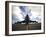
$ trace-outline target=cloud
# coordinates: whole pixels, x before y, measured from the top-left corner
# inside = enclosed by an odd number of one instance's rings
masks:
[[[39,22],[39,21],[41,22],[41,18],[40,17],[41,17],[39,9],[41,8],[37,7],[34,8],[34,6],[33,7],[30,7],[30,6],[28,7],[28,6],[13,6],[12,8],[13,8],[13,11],[12,12],[13,12],[13,17],[12,17],[13,19],[12,20],[13,20],[13,23],[17,22],[17,21],[23,21],[25,17],[27,14],[29,15],[31,21],[32,20],[32,21],[38,21]],[[36,10],[33,9],[36,9]],[[38,10],[36,11],[36,10]],[[38,9],[37,9],[38,8]]]

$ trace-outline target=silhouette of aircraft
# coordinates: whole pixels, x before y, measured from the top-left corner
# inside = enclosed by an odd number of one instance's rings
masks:
[[[19,23],[19,21],[16,23],[14,24],[18,24],[21,23],[19,24],[23,23],[27,24],[33,22],[34,24],[34,22],[38,23],[38,22],[30,20],[28,14],[27,14],[24,21],[20,21]]]

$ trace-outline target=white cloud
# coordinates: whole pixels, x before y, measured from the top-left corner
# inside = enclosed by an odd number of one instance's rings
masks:
[[[39,9],[41,8],[37,7],[34,8],[34,6],[33,7],[29,7],[28,9],[25,10],[30,10],[30,12],[28,14],[30,18],[30,20],[35,21],[35,20],[39,22],[41,22],[40,18],[41,19],[40,17],[42,16],[40,15],[41,14]],[[27,13],[26,13],[20,10],[19,6],[15,6],[13,7],[13,15],[14,15],[14,17],[17,17],[18,20],[16,20],[16,21],[23,21]],[[15,20],[12,21],[15,22]],[[36,11],[36,10],[38,10]],[[36,17],[38,17],[36,18]],[[37,19],[37,18],[39,18]],[[31,9],[31,10],[30,9]],[[35,9],[35,10],[34,10]],[[39,16],[40,16],[40,17]],[[16,18],[15,19],[16,19]]]

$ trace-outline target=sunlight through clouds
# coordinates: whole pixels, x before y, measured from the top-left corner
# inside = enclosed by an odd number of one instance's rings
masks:
[[[23,21],[26,15],[28,14],[30,18],[30,20],[35,21],[41,22],[41,17],[40,19],[41,15],[40,16],[41,12],[40,14],[41,10],[41,7],[40,6],[36,7],[38,6],[34,7],[36,6],[14,6],[12,7],[13,11],[12,10],[13,14],[13,23],[19,21]],[[15,19],[17,20],[14,20]]]

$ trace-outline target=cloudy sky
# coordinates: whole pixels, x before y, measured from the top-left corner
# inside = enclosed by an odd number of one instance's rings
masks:
[[[30,20],[35,21],[41,22],[41,6],[17,6],[13,5],[12,8],[12,20],[13,24],[18,21],[23,21],[26,15],[28,14],[30,18]]]

